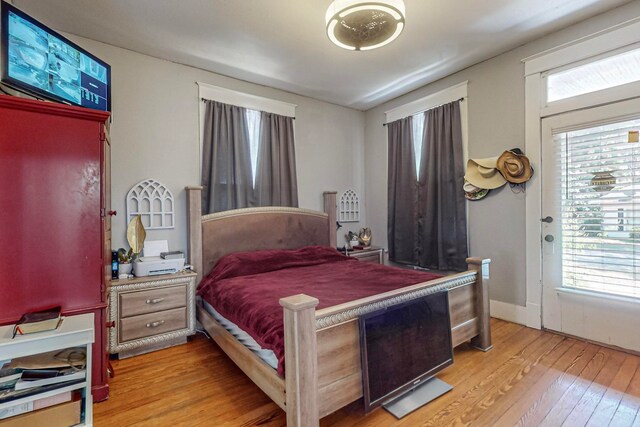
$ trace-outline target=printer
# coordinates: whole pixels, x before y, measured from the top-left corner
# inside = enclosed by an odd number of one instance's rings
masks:
[[[166,259],[160,256],[144,256],[134,260],[133,265],[133,269],[135,277],[140,277],[156,275],[176,273],[184,269],[185,262],[185,258],[178,258]]]

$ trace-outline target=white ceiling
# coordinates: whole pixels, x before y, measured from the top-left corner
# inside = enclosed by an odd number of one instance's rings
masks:
[[[398,39],[381,49],[363,52],[346,51],[333,45],[325,34],[324,14],[331,0],[32,0],[14,0],[14,4],[53,28],[135,51],[212,71],[229,76],[358,109],[365,110],[416,88],[549,33],[628,2],[630,0],[406,0],[406,28]]]

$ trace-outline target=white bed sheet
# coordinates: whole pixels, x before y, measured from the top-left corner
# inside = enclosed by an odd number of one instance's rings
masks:
[[[277,370],[278,362],[277,358],[272,350],[262,348],[250,335],[234,323],[227,319],[215,310],[208,302],[201,298],[204,307],[207,312],[242,344],[275,370]]]

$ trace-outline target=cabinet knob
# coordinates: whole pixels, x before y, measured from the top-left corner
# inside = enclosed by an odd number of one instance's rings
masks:
[[[108,215],[111,216],[115,216],[117,215],[117,211],[113,210],[109,210],[111,211],[108,211]]]
[[[164,301],[165,298],[156,298],[152,299],[148,299],[144,302],[147,304],[157,304],[163,301]]]
[[[156,321],[148,323],[146,325],[147,328],[154,328],[159,326],[165,323],[164,319],[159,321]]]
[[[111,328],[115,327],[115,321],[109,321],[111,322],[107,322],[106,325],[107,328]]]

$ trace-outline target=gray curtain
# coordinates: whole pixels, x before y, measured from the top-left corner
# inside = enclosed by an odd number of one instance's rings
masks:
[[[293,126],[293,118],[270,113],[262,112],[261,117],[260,144],[259,144],[255,187],[256,205],[261,206],[283,206],[298,207],[298,199]]]
[[[442,270],[466,270],[465,260],[468,256],[465,201],[462,188],[464,175],[462,137],[459,101],[426,111],[422,145],[422,157],[418,179],[416,179],[412,139],[412,122],[410,117],[388,124],[389,157],[388,208],[388,234],[390,259],[395,262]]]
[[[418,265],[439,270],[465,270],[467,266],[465,261],[468,256],[465,201],[463,189],[464,177],[462,134],[460,111],[460,102],[457,101],[426,111],[422,148],[422,157],[418,192],[420,217],[418,234],[421,238]]]
[[[206,106],[203,141],[202,184],[204,188],[202,194],[202,210],[204,214],[246,207],[252,205],[253,189],[248,132],[244,108],[212,101],[205,100]]]
[[[388,235],[389,257],[393,261],[405,264],[416,264],[418,244],[416,226],[418,218],[417,213],[417,188],[415,159],[412,141],[412,116],[389,123],[387,127],[388,135]]]

